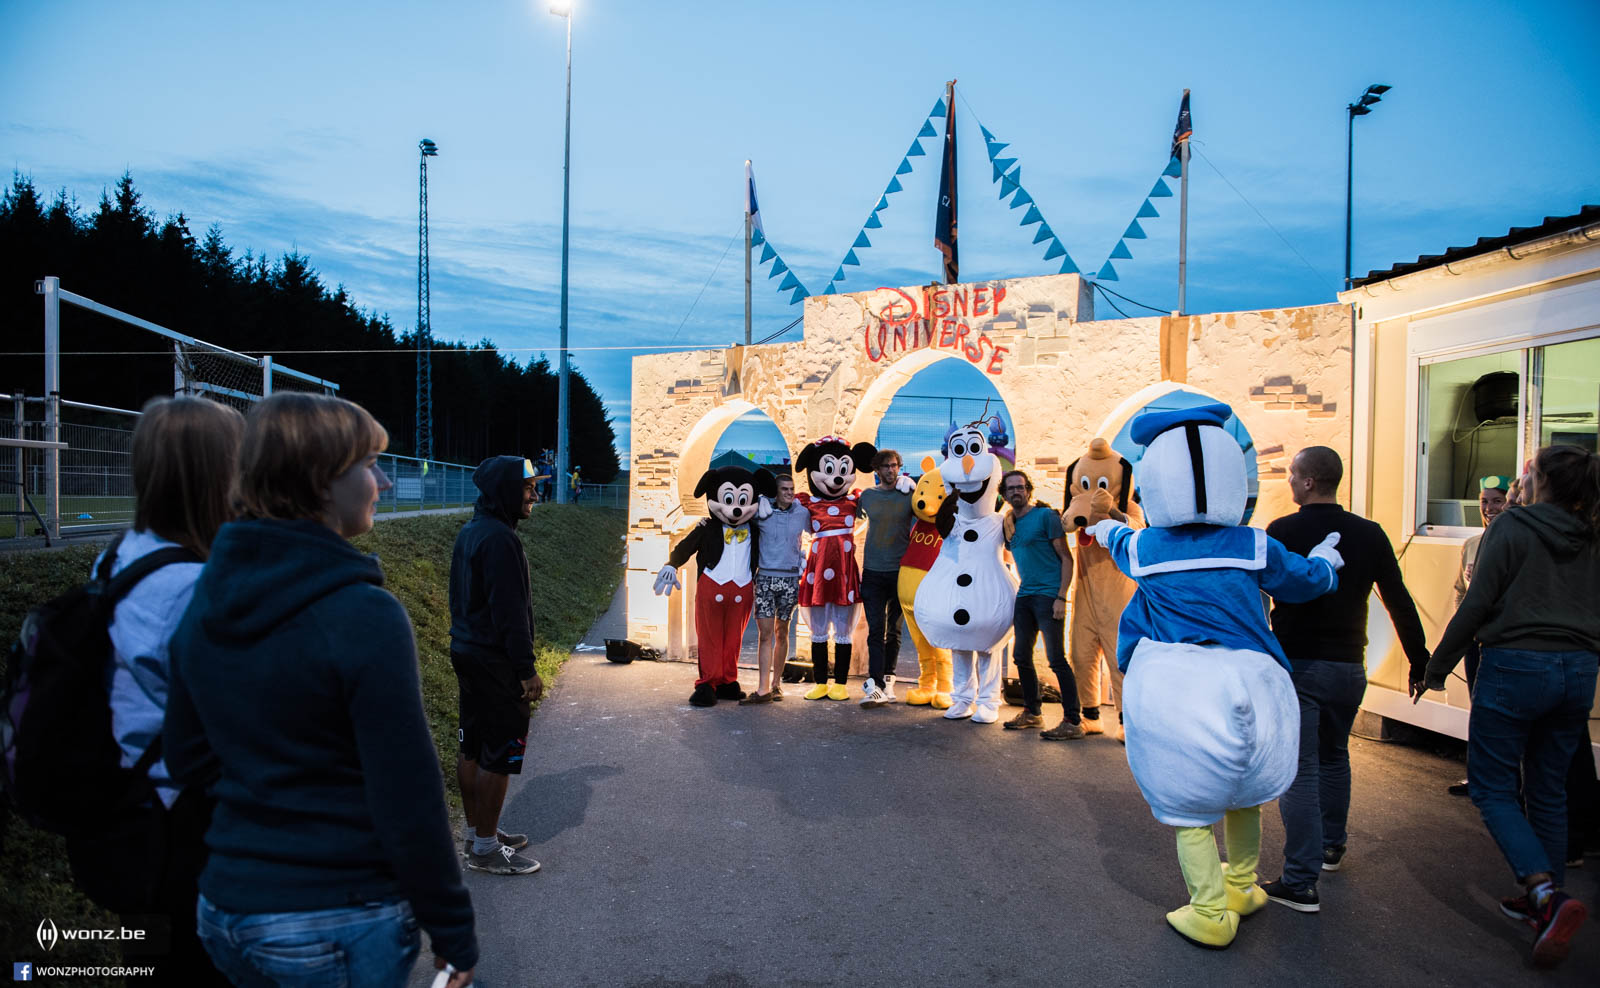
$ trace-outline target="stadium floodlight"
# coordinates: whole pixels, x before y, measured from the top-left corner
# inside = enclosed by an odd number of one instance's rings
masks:
[[[1367,87],[1357,101],[1347,105],[1347,197],[1344,289],[1348,291],[1352,284],[1351,269],[1353,202],[1353,122],[1356,117],[1368,115],[1374,105],[1380,102],[1382,95],[1390,91],[1392,87],[1384,84],[1374,84]]]

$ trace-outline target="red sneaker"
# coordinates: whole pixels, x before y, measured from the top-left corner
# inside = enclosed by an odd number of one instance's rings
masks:
[[[1532,959],[1536,966],[1550,967],[1560,963],[1569,952],[1571,938],[1587,917],[1587,909],[1581,901],[1572,898],[1562,891],[1557,890],[1551,893],[1542,907],[1536,908],[1534,916],[1538,933],[1532,949]]]

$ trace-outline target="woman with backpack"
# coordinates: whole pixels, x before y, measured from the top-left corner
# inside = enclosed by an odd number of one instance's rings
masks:
[[[1568,954],[1571,938],[1586,917],[1588,907],[1561,890],[1567,851],[1566,779],[1577,748],[1584,741],[1600,663],[1600,473],[1600,456],[1573,445],[1545,446],[1536,453],[1522,489],[1523,504],[1505,511],[1484,534],[1471,584],[1425,670],[1412,669],[1412,693],[1445,688],[1446,678],[1474,640],[1482,643],[1482,655],[1472,693],[1467,761],[1470,797],[1526,894],[1501,901],[1504,914],[1527,922],[1534,930],[1533,961],[1542,967],[1556,964]],[[1520,766],[1526,810],[1517,796]]]
[[[172,647],[173,687],[165,729],[169,765],[177,779],[208,782],[217,805],[206,838],[210,854],[200,878],[199,935],[219,968],[238,985],[330,984],[404,986],[420,948],[419,926],[429,933],[437,967],[452,964],[451,988],[469,983],[477,958],[474,917],[450,834],[441,770],[423,710],[416,648],[406,611],[384,588],[379,562],[346,541],[371,529],[378,496],[392,485],[376,461],[388,434],[363,408],[336,397],[282,391],[257,404],[246,421],[238,487],[241,518],[222,527]]]

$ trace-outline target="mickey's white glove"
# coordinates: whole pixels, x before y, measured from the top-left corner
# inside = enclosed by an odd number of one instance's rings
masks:
[[[663,566],[655,579],[653,589],[654,593],[659,596],[670,596],[673,590],[680,588],[681,584],[676,573],[676,568],[669,563]]]
[[[915,483],[908,475],[900,474],[896,482],[895,489],[899,492],[905,494],[911,493],[915,488]]]
[[[1308,559],[1320,559],[1329,563],[1336,572],[1346,564],[1334,547],[1340,542],[1340,533],[1332,532],[1308,553]]]
[[[1105,519],[1090,527],[1088,531],[1098,545],[1104,547],[1108,546],[1110,536],[1119,529],[1129,527],[1124,523],[1110,519]]]
[[[757,520],[766,520],[774,511],[771,501],[764,495],[758,497],[758,509],[756,517]]]

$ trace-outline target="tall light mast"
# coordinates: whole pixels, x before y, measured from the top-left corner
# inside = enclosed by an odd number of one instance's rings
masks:
[[[421,460],[431,460],[433,455],[432,430],[430,288],[427,198],[427,159],[438,155],[438,150],[434,141],[425,138],[420,141],[419,222],[418,311],[416,327],[416,359],[417,377],[416,442],[415,455]]]

